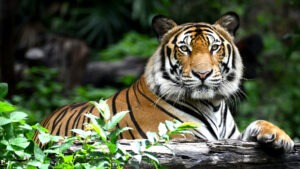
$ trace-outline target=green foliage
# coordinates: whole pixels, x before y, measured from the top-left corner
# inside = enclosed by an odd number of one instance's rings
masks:
[[[3,83],[0,83],[0,149],[3,151],[0,155],[0,167],[4,165],[5,167],[7,164],[7,168],[15,168],[12,166],[23,166],[22,161],[31,158],[30,149],[30,141],[27,139],[32,135],[31,128],[28,124],[24,123],[28,115],[22,112],[14,111],[15,107],[11,105],[11,104],[4,100],[5,95],[7,94],[8,88],[7,84]],[[18,160],[21,162],[16,162]]]
[[[101,88],[96,88],[90,85],[86,85],[88,86],[79,86],[74,89],[70,95],[68,100],[73,102],[77,102],[91,100],[99,100],[99,98],[103,98],[103,99],[107,98],[112,95],[116,93],[117,91],[117,89],[111,87]]]
[[[80,156],[84,157],[90,161],[91,165],[95,165],[99,167],[112,168],[123,168],[125,164],[129,163],[134,166],[138,168],[138,164],[143,160],[147,162],[151,162],[156,168],[160,167],[159,163],[156,157],[149,153],[145,152],[145,149],[149,149],[153,146],[158,145],[162,140],[167,141],[170,139],[171,135],[177,134],[181,134],[192,133],[187,131],[189,129],[193,129],[198,126],[193,123],[181,123],[177,121],[174,123],[167,120],[165,124],[161,122],[160,126],[166,125],[166,130],[159,127],[160,136],[152,132],[147,132],[148,140],[140,141],[136,141],[136,143],[132,145],[132,152],[127,151],[121,148],[117,140],[117,139],[122,132],[132,129],[128,127],[115,129],[117,123],[129,112],[119,112],[110,119],[110,114],[108,105],[103,101],[98,102],[91,102],[99,111],[102,118],[97,117],[90,114],[85,115],[91,119],[91,123],[85,127],[92,132],[77,129],[71,130],[79,135],[83,148],[75,153],[74,157]],[[104,150],[102,152],[98,152],[100,148]],[[89,155],[85,153],[91,151]],[[89,143],[94,142],[94,145]],[[96,162],[97,160],[97,164],[93,164]]]
[[[136,56],[146,58],[151,57],[158,45],[156,38],[151,38],[147,36],[134,32],[130,32],[126,34],[125,34],[124,38],[123,38],[117,43],[105,49],[100,52],[100,59],[103,60],[112,60],[121,59],[125,57],[126,56]]]
[[[152,163],[155,168],[161,168],[158,159],[152,154],[144,151],[153,146],[161,144],[161,140],[169,141],[172,134],[191,134],[186,130],[198,127],[193,123],[184,123],[182,124],[177,121],[173,123],[169,121],[160,124],[159,129],[159,136],[152,132],[147,133],[150,140],[138,141],[132,145],[132,151],[124,150],[117,141],[121,133],[132,129],[128,127],[122,128],[116,128],[120,120],[129,112],[119,112],[111,118],[109,108],[105,101],[91,102],[100,113],[100,118],[91,114],[87,113],[86,116],[91,119],[91,123],[85,125],[85,130],[77,129],[71,130],[79,136],[65,138],[58,136],[53,136],[47,133],[47,130],[38,124],[31,126],[26,123],[27,117],[27,113],[16,111],[14,107],[3,99],[7,92],[7,84],[0,83],[0,148],[4,151],[0,155],[0,166],[8,169],[17,168],[42,169],[53,168],[58,169],[71,168],[79,169],[102,168],[117,168],[122,169],[127,163],[135,168],[139,168],[139,164],[143,161]],[[45,146],[43,150],[35,144],[32,140],[35,129],[39,131],[38,139]],[[74,143],[82,145],[80,149],[70,153],[70,148]]]
[[[58,107],[70,103],[63,95],[65,92],[62,84],[55,81],[55,76],[56,78],[59,72],[55,69],[51,69],[43,67],[32,67],[25,72],[26,79],[18,83],[17,88],[20,91],[22,91],[22,94],[13,96],[13,102],[18,104],[19,108],[28,113],[30,121],[33,122],[40,120],[45,116],[45,114],[49,113]]]
[[[88,2],[80,0],[76,0],[71,2],[66,0],[61,1],[56,3],[59,7],[48,13],[42,18],[52,32],[63,34],[78,38],[83,39],[91,46],[97,47],[104,46],[108,43],[111,43],[117,40],[116,34],[117,35],[121,36],[124,31],[128,30],[132,26],[128,22],[130,17],[130,5],[127,1],[117,0],[109,2],[99,1],[95,0],[91,0]],[[45,5],[45,8],[47,8],[46,3],[41,2],[41,5]],[[29,3],[34,0],[30,0]]]
[[[14,95],[12,101],[18,104],[18,110],[21,110],[25,112],[29,115],[29,123],[34,123],[38,121],[41,121],[44,117],[57,108],[70,103],[86,101],[93,100],[99,100],[99,98],[106,98],[110,96],[116,92],[116,89],[110,88],[106,88],[98,89],[91,86],[81,86],[77,87],[72,90],[66,90],[62,83],[56,81],[58,74],[58,70],[53,68],[37,67],[32,67],[27,69],[25,77],[27,77],[22,81],[17,84],[17,89],[23,93]]]

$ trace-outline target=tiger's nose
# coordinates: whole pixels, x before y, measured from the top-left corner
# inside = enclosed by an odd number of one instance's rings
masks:
[[[208,71],[206,70],[196,71],[192,71],[194,75],[198,77],[202,80],[204,80],[212,74],[213,70],[212,69]]]

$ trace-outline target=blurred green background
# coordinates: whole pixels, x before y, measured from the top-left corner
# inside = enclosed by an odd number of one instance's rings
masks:
[[[179,0],[118,0],[108,1],[90,0],[26,0],[17,2],[10,7],[14,22],[11,23],[13,30],[12,36],[13,41],[12,45],[7,47],[13,49],[11,57],[14,57],[14,63],[27,63],[23,55],[29,49],[46,43],[41,37],[51,35],[77,39],[85,43],[89,47],[88,61],[116,61],[121,60],[127,56],[133,56],[147,59],[153,52],[158,44],[154,34],[151,29],[151,19],[158,14],[162,14],[174,19],[178,23],[193,21],[203,21],[212,23],[224,13],[228,11],[234,11],[240,15],[241,23],[237,36],[238,40],[251,34],[255,34],[262,38],[263,46],[262,51],[251,58],[244,58],[244,62],[253,59],[255,64],[246,68],[254,75],[249,78],[243,80],[243,86],[244,92],[239,99],[234,100],[235,111],[234,115],[241,130],[245,128],[250,122],[256,119],[265,119],[274,123],[281,127],[297,141],[300,137],[300,81],[298,77],[300,73],[300,1],[294,0],[267,0],[263,1],[257,0],[250,1],[234,0],[200,0],[189,1]],[[136,79],[129,75],[120,80],[122,85],[97,87],[87,84],[70,88],[66,88],[63,83],[56,80],[59,73],[58,68],[46,66],[40,67],[28,65],[22,71],[20,81],[17,77],[9,86],[13,91],[8,99],[20,109],[28,113],[32,123],[39,121],[56,108],[68,103],[106,98],[120,89],[129,85]],[[2,0],[1,3],[14,2],[14,0]],[[24,27],[33,29],[24,33]],[[0,8],[2,14],[6,11]],[[4,43],[1,50],[6,47]],[[6,27],[2,23],[1,27]],[[2,76],[1,80],[6,79]]]

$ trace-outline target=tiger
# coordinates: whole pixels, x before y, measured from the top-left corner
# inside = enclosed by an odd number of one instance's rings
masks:
[[[209,141],[229,139],[236,139],[244,141],[255,141],[263,145],[267,145],[272,150],[279,150],[285,152],[290,152],[293,150],[294,142],[283,130],[268,121],[262,120],[253,121],[241,134],[238,128],[231,113],[228,101],[230,98],[238,93],[243,73],[243,65],[241,56],[234,42],[236,32],[240,24],[239,16],[234,12],[228,12],[219,18],[213,25],[205,22],[190,22],[182,24],[178,24],[168,17],[160,15],[154,17],[152,21],[152,26],[158,38],[159,45],[152,56],[148,60],[144,72],[139,79],[129,87],[118,92],[106,100],[112,115],[122,111],[130,112],[118,123],[117,127],[121,128],[126,127],[134,128],[122,133],[119,139],[143,139],[147,138],[146,131],[157,131],[158,124],[167,120],[177,120],[180,122],[191,122],[200,123],[199,127],[192,130],[193,134],[196,139]],[[98,117],[99,113],[95,106],[87,102],[70,104],[59,108],[41,122],[41,125],[48,129],[51,135],[68,136],[76,135],[70,131],[75,128],[84,129],[84,124],[89,123],[89,119],[84,115],[89,112]],[[34,138],[35,142],[39,142],[36,131]]]

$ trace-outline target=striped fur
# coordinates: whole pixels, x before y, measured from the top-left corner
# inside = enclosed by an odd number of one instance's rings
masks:
[[[130,127],[134,129],[123,133],[120,137],[128,139],[146,138],[146,131],[156,131],[160,122],[176,119],[182,122],[194,122],[202,124],[198,128],[194,130],[195,137],[206,140],[237,139],[250,140],[254,138],[259,141],[258,136],[263,138],[278,132],[275,146],[282,148],[286,151],[290,151],[293,144],[292,140],[281,130],[267,122],[257,121],[252,123],[241,136],[237,127],[226,103],[226,100],[235,95],[239,90],[240,80],[242,76],[243,68],[242,61],[238,50],[234,44],[234,34],[239,24],[239,20],[237,15],[233,13],[228,13],[222,17],[214,24],[210,24],[201,22],[197,23],[187,23],[182,25],[178,25],[172,20],[162,16],[158,16],[153,19],[153,27],[157,34],[160,42],[159,46],[148,62],[143,75],[130,87],[121,91],[107,99],[111,114],[128,110],[129,112],[118,125],[118,127]],[[69,131],[73,128],[84,129],[84,124],[90,120],[83,115],[89,112],[99,117],[99,114],[95,108],[88,103],[77,103],[62,107],[54,112],[40,124],[49,129],[51,134],[65,136],[69,136],[73,134]],[[34,139],[37,141],[37,132]]]

